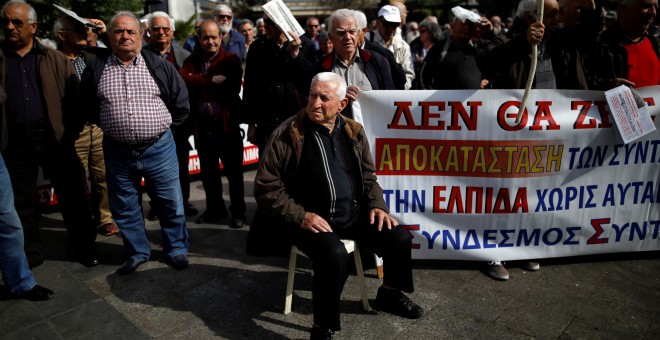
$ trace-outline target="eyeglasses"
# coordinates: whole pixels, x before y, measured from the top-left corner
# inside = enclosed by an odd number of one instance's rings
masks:
[[[229,20],[233,17],[230,15],[225,15],[219,14],[215,16],[217,17],[215,18],[221,19],[225,19]]]
[[[307,25],[308,27],[315,28],[319,27],[321,25],[313,25],[309,24],[311,25]]]
[[[420,29],[420,34],[423,33],[428,32],[428,30],[426,29]]]
[[[416,28],[409,28],[409,31],[414,32],[418,31],[418,29]]]
[[[154,32],[159,32],[161,29],[164,33],[168,33],[172,30],[171,29],[170,27],[162,27],[154,26],[156,27],[151,27],[150,30]]]
[[[6,26],[11,22],[13,26],[17,28],[21,28],[26,22],[19,19],[14,19],[0,18],[0,23],[2,26]]]

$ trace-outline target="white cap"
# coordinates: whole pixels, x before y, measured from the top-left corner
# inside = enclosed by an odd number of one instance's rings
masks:
[[[390,22],[397,23],[401,23],[401,18],[399,9],[397,7],[389,5],[385,5],[380,9],[378,13],[378,17],[383,17],[385,21]]]

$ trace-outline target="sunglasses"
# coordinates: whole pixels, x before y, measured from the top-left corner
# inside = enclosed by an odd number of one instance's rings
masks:
[[[171,29],[170,27],[162,27],[154,26],[156,27],[151,27],[150,30],[154,32],[159,32],[161,30],[165,33],[169,33]]]
[[[389,22],[384,20],[380,20],[383,25],[387,27],[394,28],[399,27],[400,25],[400,23],[393,22]]]
[[[319,25],[306,25],[309,27],[315,28],[319,27]]]
[[[19,19],[14,19],[0,18],[0,23],[2,26],[6,26],[11,22],[13,26],[17,28],[21,28],[26,22],[23,21]]]
[[[229,15],[225,15],[219,14],[215,16],[217,17],[215,18],[222,19],[230,19],[233,17]]]

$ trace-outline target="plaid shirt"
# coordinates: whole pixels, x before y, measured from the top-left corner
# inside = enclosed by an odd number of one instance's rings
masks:
[[[73,65],[79,80],[80,80],[86,66],[83,54],[82,54],[75,59],[71,61]]]
[[[148,141],[166,131],[172,123],[172,117],[165,104],[160,97],[160,91],[140,53],[126,68],[114,55],[109,58],[105,65],[99,83],[97,95],[100,99],[100,122],[105,135],[118,142],[129,143],[136,143]]]

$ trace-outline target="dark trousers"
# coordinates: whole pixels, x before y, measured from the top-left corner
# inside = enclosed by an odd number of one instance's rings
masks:
[[[408,231],[398,226],[390,230],[386,228],[379,232],[376,225],[369,225],[365,215],[355,226],[326,233],[313,233],[294,226],[293,243],[313,261],[314,276],[313,283],[313,303],[314,323],[321,327],[340,331],[340,311],[339,307],[341,294],[348,276],[349,264],[349,255],[340,239],[355,239],[359,246],[370,249],[383,258],[384,284],[408,292],[413,292],[411,251],[412,243],[412,237]]]
[[[14,192],[15,206],[24,229],[27,250],[37,250],[41,245],[41,240],[38,224],[39,217],[38,202],[36,195],[36,186],[39,166],[43,168],[45,178],[49,179],[54,188],[58,203],[69,238],[79,254],[88,254],[94,251],[96,231],[92,216],[91,207],[87,198],[85,172],[75,150],[73,141],[64,141],[57,143],[54,137],[49,132],[29,132],[14,128],[11,132],[8,148],[3,153],[10,176]]]
[[[220,212],[226,209],[222,195],[222,182],[218,159],[222,161],[224,172],[229,184],[230,202],[230,211],[233,218],[245,219],[245,210],[243,172],[243,143],[239,128],[236,127],[227,132],[198,131],[196,146],[198,152],[202,182],[206,197],[207,212]]]
[[[189,153],[191,149],[190,144],[188,140],[189,135],[180,132],[181,136],[177,133],[174,137],[175,144],[179,170],[179,178],[183,200],[184,203],[188,203],[190,196],[190,178],[188,165],[189,163]]]

